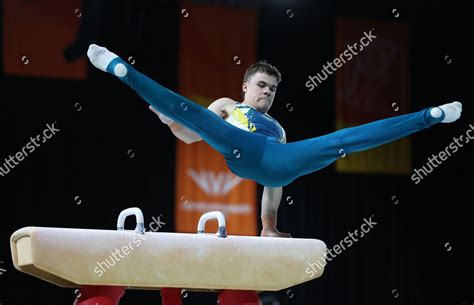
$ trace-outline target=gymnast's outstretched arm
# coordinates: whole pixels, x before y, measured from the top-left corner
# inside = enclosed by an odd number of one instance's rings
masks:
[[[173,120],[161,113],[152,106],[150,104],[149,109],[152,111],[156,114],[157,114],[161,121],[169,127],[172,132],[177,138],[181,140],[187,144],[189,144],[202,140],[202,138],[196,133],[184,127],[184,126],[177,123]]]
[[[283,187],[270,187],[264,186],[262,197],[261,214],[262,225],[262,229],[261,236],[272,237],[291,237],[290,233],[285,233],[277,231],[277,225],[278,211],[282,196],[283,192]],[[286,133],[282,127],[283,131],[283,143],[286,143]]]
[[[261,236],[270,237],[291,237],[291,235],[287,233],[282,233],[277,230],[277,224],[278,210],[281,200],[283,192],[282,187],[275,187],[275,188],[264,186],[262,198],[262,207],[261,211],[262,229]]]
[[[181,140],[187,144],[189,144],[203,140],[198,134],[179,124],[170,118],[161,113],[155,108],[153,106],[149,106],[149,109],[156,113],[160,119],[164,124],[168,125],[170,129],[177,138]],[[236,102],[229,98],[224,97],[216,100],[209,105],[208,109],[223,119],[225,119],[229,114],[229,107],[234,107]]]

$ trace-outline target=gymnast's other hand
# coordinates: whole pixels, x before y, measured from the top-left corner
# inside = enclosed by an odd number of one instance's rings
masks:
[[[160,119],[164,124],[169,125],[173,124],[174,122],[173,120],[161,113],[152,106],[150,104],[149,109],[152,111],[156,114],[157,114]]]

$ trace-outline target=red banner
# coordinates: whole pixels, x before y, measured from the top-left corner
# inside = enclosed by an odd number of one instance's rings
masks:
[[[33,77],[62,78],[73,79],[85,79],[87,75],[87,63],[85,58],[78,60],[73,63],[68,63],[64,58],[63,52],[75,39],[82,16],[81,7],[82,1],[78,0],[64,1],[44,0],[32,1],[4,0],[4,29],[3,34],[4,44],[4,75],[11,75]]]

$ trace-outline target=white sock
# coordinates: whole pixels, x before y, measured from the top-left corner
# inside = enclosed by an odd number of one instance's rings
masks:
[[[460,102],[456,101],[454,102],[445,104],[431,109],[430,113],[434,118],[438,118],[442,115],[440,109],[444,112],[445,116],[442,122],[443,123],[450,123],[455,121],[460,118],[462,110],[462,105]]]
[[[91,44],[88,49],[87,54],[89,58],[91,63],[97,68],[105,72],[107,67],[112,60],[118,57],[117,55],[111,52],[104,47],[101,47],[97,45],[93,44]]]

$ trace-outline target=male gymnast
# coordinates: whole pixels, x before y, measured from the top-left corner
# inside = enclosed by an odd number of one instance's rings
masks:
[[[392,117],[349,128],[342,129],[329,134],[300,141],[287,143],[284,129],[278,122],[267,114],[273,102],[278,84],[281,80],[281,74],[275,67],[265,62],[259,62],[249,67],[245,74],[242,88],[244,97],[242,103],[226,97],[219,98],[206,108],[164,87],[136,70],[117,55],[103,47],[91,44],[87,53],[92,64],[97,68],[116,76],[130,87],[150,105],[150,107],[171,130],[176,137],[187,143],[203,140],[224,156],[228,167],[237,176],[253,180],[264,186],[262,202],[262,237],[289,237],[291,235],[277,231],[277,213],[282,195],[282,187],[299,177],[316,171],[327,166],[341,157],[341,151],[348,154],[366,150],[397,140],[438,123],[452,123],[460,117],[462,110],[462,103],[454,102],[435,107],[430,107],[417,112]]]

